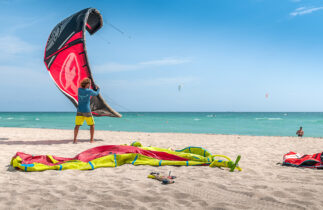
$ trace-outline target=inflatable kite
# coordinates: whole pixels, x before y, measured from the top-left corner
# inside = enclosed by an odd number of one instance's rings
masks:
[[[235,169],[242,171],[238,164],[240,157],[239,155],[234,163],[228,157],[221,155],[212,155],[206,150],[200,147],[189,147],[179,150],[174,151],[170,149],[166,149],[153,147],[139,147],[141,144],[137,142],[136,146],[120,145],[108,145],[95,147],[85,151],[77,155],[73,158],[58,157],[50,155],[43,155],[35,156],[19,152],[12,158],[11,165],[16,168],[25,171],[64,170],[70,169],[87,170],[91,170],[102,167],[116,167],[124,164],[141,165],[162,166],[166,165],[181,166],[199,166],[222,167],[230,168],[231,173]],[[216,159],[218,157],[226,158],[226,160]]]
[[[323,151],[322,153],[318,153],[311,155],[302,155],[298,153],[292,152],[288,152],[290,153],[285,154],[283,158],[283,164],[281,165],[287,166],[304,167],[308,168],[312,168],[323,169]]]
[[[54,27],[50,35],[46,45],[44,59],[45,64],[50,75],[61,92],[77,107],[78,103],[78,89],[80,85],[80,81],[86,77],[90,78],[92,83],[90,88],[95,89],[96,86],[91,72],[85,45],[85,32],[86,30],[92,35],[100,29],[103,25],[102,17],[98,10],[91,8],[87,8],[76,13],[65,19]],[[90,107],[94,116],[100,116],[121,117],[121,115],[110,107],[105,101],[100,94],[98,96],[94,96],[91,98]]]

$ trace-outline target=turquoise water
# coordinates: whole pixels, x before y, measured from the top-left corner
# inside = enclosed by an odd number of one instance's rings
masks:
[[[243,112],[154,112],[129,112],[123,113],[123,118],[96,117],[96,130],[124,131],[157,132],[205,133],[226,134],[254,135],[261,136],[295,136],[296,130],[303,125],[305,136],[316,137],[323,137],[323,113],[305,112],[290,113],[286,112],[265,113],[259,112],[253,112],[251,113]],[[74,123],[75,113],[60,113],[36,112],[0,112],[0,127],[16,127],[39,128],[74,129]],[[88,129],[88,126],[84,125],[81,129]]]

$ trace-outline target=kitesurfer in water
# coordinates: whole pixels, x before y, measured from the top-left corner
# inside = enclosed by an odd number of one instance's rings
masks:
[[[80,126],[83,125],[84,119],[89,127],[90,125],[90,142],[93,143],[94,133],[94,125],[95,123],[91,112],[90,105],[90,97],[92,96],[96,96],[99,94],[99,90],[100,90],[98,86],[96,86],[97,91],[90,89],[91,84],[91,80],[88,78],[86,78],[81,81],[81,86],[78,90],[78,105],[77,112],[75,120],[74,136],[74,140],[73,143],[77,143],[77,137],[79,129]]]

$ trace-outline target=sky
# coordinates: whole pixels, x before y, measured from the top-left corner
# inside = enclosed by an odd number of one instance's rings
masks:
[[[222,111],[245,112],[303,112],[323,112],[323,29],[322,25],[323,13],[323,0],[105,0],[47,0],[0,0],[0,83],[0,111],[75,111],[74,106],[58,89],[50,77],[43,61],[44,51],[48,36],[57,23],[69,16],[85,8],[92,7],[99,10],[104,20],[104,26],[92,36],[86,34],[86,43],[89,61],[95,82],[100,86],[102,95],[111,106],[118,111],[187,111],[210,112]]]

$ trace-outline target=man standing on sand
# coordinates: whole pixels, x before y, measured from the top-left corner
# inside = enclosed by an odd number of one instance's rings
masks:
[[[99,93],[99,88],[100,87],[96,86],[97,91],[95,91],[91,89],[89,89],[91,85],[91,80],[88,78],[84,78],[81,82],[81,86],[78,90],[78,105],[77,112],[75,120],[74,137],[73,143],[76,144],[77,142],[77,137],[79,129],[80,126],[83,125],[84,119],[89,127],[90,125],[90,134],[91,138],[90,139],[90,143],[93,143],[94,133],[94,120],[91,112],[90,105],[90,97],[93,96],[97,96]]]
[[[304,130],[303,132],[302,127],[300,127],[300,128],[296,133],[297,136],[298,134],[298,137],[302,137],[304,134]]]

